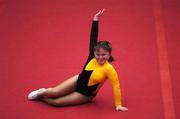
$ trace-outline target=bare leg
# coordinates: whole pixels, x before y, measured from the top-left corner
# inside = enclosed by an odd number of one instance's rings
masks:
[[[75,91],[76,86],[78,77],[78,75],[76,75],[72,77],[61,83],[55,87],[51,88],[49,88],[44,92],[40,94],[40,97],[55,98],[59,97],[64,96]]]
[[[77,92],[74,92],[65,96],[54,99],[52,98],[41,98],[40,100],[44,101],[45,102],[48,104],[55,106],[63,106],[76,105],[90,102],[93,98],[94,97],[87,97],[83,95],[81,95],[81,94]]]

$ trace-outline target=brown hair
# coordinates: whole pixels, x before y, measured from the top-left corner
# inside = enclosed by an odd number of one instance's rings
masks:
[[[94,47],[94,51],[96,51],[100,49],[101,48],[102,48],[110,53],[110,57],[108,61],[111,62],[115,61],[114,60],[114,59],[111,55],[112,50],[111,43],[108,41],[101,41],[97,42],[97,43]]]

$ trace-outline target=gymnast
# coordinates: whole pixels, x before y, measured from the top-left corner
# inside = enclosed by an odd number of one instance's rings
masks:
[[[97,42],[98,34],[98,26],[99,18],[104,12],[104,8],[94,15],[91,28],[90,38],[89,55],[87,60],[83,68],[81,73],[70,78],[61,83],[55,87],[47,88],[41,88],[37,90],[33,91],[29,93],[28,98],[30,100],[34,100],[38,99],[48,104],[55,106],[64,106],[77,105],[86,103],[91,102],[98,92],[98,91],[102,86],[106,79],[109,79],[113,89],[115,108],[116,111],[127,111],[128,109],[129,108],[123,106],[121,96],[120,85],[117,73],[113,66],[110,63],[114,60],[112,56],[111,55],[112,49],[111,44],[107,41],[101,41]]]

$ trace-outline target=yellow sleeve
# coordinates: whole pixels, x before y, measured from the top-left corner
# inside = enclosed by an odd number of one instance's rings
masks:
[[[111,85],[112,85],[114,97],[115,105],[116,106],[122,105],[121,96],[120,84],[119,81],[117,73],[113,66],[112,65],[108,68],[107,72],[107,76],[110,81]]]

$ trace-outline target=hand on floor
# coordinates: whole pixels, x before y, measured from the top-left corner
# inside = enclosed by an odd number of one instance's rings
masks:
[[[126,107],[121,106],[117,106],[116,109],[116,111],[128,111],[128,108]]]

